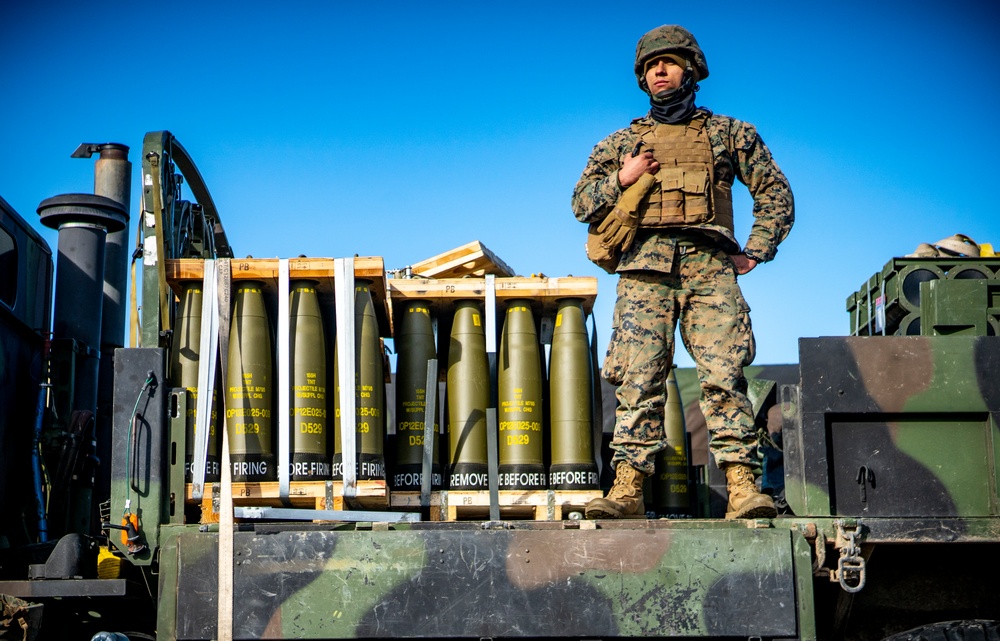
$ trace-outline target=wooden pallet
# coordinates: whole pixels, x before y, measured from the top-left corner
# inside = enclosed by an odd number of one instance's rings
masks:
[[[558,521],[568,517],[570,512],[583,513],[586,505],[590,500],[604,496],[600,490],[503,490],[499,492],[500,519],[510,520],[525,519],[540,521]],[[490,497],[488,491],[435,491],[430,494],[430,521],[484,520],[489,518]],[[390,507],[411,510],[419,509],[421,505],[419,492],[392,492]]]
[[[389,496],[386,481],[363,480],[357,482],[357,494],[350,505],[344,498],[342,481],[308,481],[290,482],[288,504],[293,507],[322,510],[366,509],[385,510],[389,504]],[[279,496],[279,482],[260,482],[244,483],[234,482],[232,486],[233,502],[234,506],[264,506],[277,507],[286,506]],[[217,483],[206,483],[204,496],[201,501],[202,512],[201,523],[218,522],[218,496],[221,485]],[[188,483],[185,487],[186,501],[191,504],[197,503],[192,496],[192,485]]]

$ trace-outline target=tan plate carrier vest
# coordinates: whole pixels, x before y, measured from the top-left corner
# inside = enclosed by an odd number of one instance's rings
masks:
[[[641,209],[640,227],[690,226],[709,223],[734,231],[731,184],[715,184],[713,149],[707,127],[707,116],[701,113],[685,124],[631,125],[632,129],[652,152],[661,167],[656,175],[657,181]]]

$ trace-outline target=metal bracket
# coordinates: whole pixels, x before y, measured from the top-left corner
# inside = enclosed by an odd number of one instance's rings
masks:
[[[90,158],[94,153],[99,153],[102,145],[97,143],[81,143],[75,151],[71,154],[70,158],[80,158],[85,159]]]
[[[825,535],[821,532],[817,532],[814,543],[815,555],[813,565],[813,574],[817,576],[827,573],[824,567],[826,559],[826,545],[827,543]]]

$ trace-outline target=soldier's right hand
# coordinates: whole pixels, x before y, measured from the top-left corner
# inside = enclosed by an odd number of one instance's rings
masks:
[[[622,188],[627,188],[636,182],[644,173],[655,174],[659,169],[659,163],[654,159],[651,151],[646,151],[634,156],[626,155],[621,158],[621,167],[618,172],[618,181]]]

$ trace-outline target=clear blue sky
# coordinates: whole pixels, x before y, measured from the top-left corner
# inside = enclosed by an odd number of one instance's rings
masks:
[[[755,123],[794,187],[798,221],[775,260],[741,279],[758,340],[758,364],[797,362],[797,337],[846,334],[845,298],[890,258],[957,232],[1000,246],[1000,223],[990,164],[1000,141],[1000,47],[997,43],[998,4],[983,1],[696,3],[625,5],[611,2],[399,3],[277,2],[24,2],[0,1],[0,195],[31,221],[40,200],[62,193],[92,191],[93,162],[68,158],[81,142],[129,144],[134,166],[133,221],[139,210],[139,158],[144,132],[169,129],[191,153],[213,194],[236,254],[260,257],[379,255],[394,269],[478,239],[522,274],[600,275],[597,315],[601,343],[608,339],[615,280],[589,263],[583,253],[585,229],[569,211],[570,194],[594,143],[649,109],[631,74],[635,43],[644,32],[663,23],[680,23],[695,33],[712,69],[698,96],[697,104]],[[751,221],[749,197],[737,197],[737,238],[745,238]],[[691,364],[681,349],[677,364]],[[56,236],[44,230],[54,251]]]

